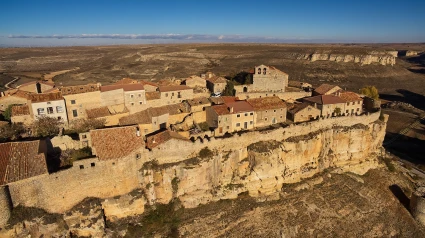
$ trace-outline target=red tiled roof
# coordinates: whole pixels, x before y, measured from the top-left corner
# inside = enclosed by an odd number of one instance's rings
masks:
[[[55,92],[51,93],[33,94],[29,94],[31,102],[35,103],[42,102],[55,101],[59,100],[63,100],[63,98],[61,92]]]
[[[321,85],[314,90],[317,94],[321,94],[323,95],[327,93],[331,90],[339,86],[327,84],[323,84]]]
[[[212,105],[212,109],[218,114],[216,115],[223,115],[230,114],[230,110],[229,112],[228,108],[226,104],[222,104],[213,106]]]
[[[16,105],[12,107],[12,116],[19,116],[26,115],[30,115],[30,113],[29,106],[27,105]]]
[[[338,95],[340,98],[347,102],[352,102],[361,101],[362,99],[359,95],[353,92],[347,91],[343,91],[345,92],[340,92]]]
[[[315,96],[302,99],[307,102],[321,104],[319,105],[334,104],[345,103],[345,101],[339,97],[338,96],[330,95],[317,95],[319,96]]]
[[[214,84],[217,83],[225,83],[228,81],[224,78],[219,76],[213,76],[210,78],[206,78],[206,80]]]
[[[86,85],[68,86],[60,87],[59,90],[64,96],[68,95],[84,93],[91,92],[100,91],[99,85],[97,84],[88,84]]]
[[[0,185],[2,185],[13,182],[29,178],[35,176],[43,174],[48,173],[47,166],[44,153],[41,153],[41,144],[40,139],[36,141],[20,142],[14,142],[4,143],[0,144]]]
[[[257,111],[260,110],[274,109],[281,108],[286,108],[286,104],[280,98],[276,96],[274,96],[272,97],[254,98],[245,100]]]
[[[119,84],[117,85],[113,85],[101,86],[100,89],[101,92],[112,91],[112,90],[123,89],[123,91],[131,91],[144,90],[144,88],[142,84]]]
[[[160,145],[161,144],[166,142],[172,139],[177,139],[187,141],[189,142],[190,141],[176,132],[165,130],[154,135],[148,136],[146,139],[146,147],[150,149],[152,149]]]
[[[136,127],[130,126],[125,127],[121,127],[102,129],[95,130],[91,130],[90,133],[92,141],[92,146],[95,150],[97,157],[101,160],[117,159],[125,157],[129,155],[136,150],[144,146],[144,142],[142,137],[136,134],[137,130]]]
[[[233,113],[238,113],[243,112],[254,111],[254,109],[250,104],[245,101],[238,101],[234,102],[226,103],[227,107],[232,108],[233,108]]]
[[[157,117],[161,115],[169,114],[170,115],[174,115],[182,113],[189,113],[189,109],[182,103],[177,103],[179,104],[175,104],[167,105],[159,107],[149,108],[143,111],[132,114],[122,118],[120,118],[119,123],[120,121],[120,125],[127,125],[144,124],[148,124],[152,123],[152,117]]]
[[[86,114],[89,119],[95,118],[104,117],[111,115],[111,114],[107,106],[104,106],[102,107],[90,109],[86,109]]]
[[[185,85],[175,85],[173,86],[160,86],[159,89],[160,92],[179,91],[182,90],[191,90],[193,89]]]
[[[199,98],[189,99],[187,101],[190,106],[204,105],[206,104],[210,105],[212,103],[205,97],[197,97]]]
[[[288,107],[288,109],[289,107],[288,112],[292,114],[296,113],[310,106],[310,107],[315,108],[310,105],[311,104],[305,103],[298,103],[296,104],[292,104]]]

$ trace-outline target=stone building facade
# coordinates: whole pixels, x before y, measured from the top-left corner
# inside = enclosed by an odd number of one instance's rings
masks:
[[[296,123],[310,121],[319,118],[321,114],[321,111],[315,107],[314,107],[307,103],[297,103],[289,106],[287,114],[287,118],[293,122]]]
[[[21,85],[19,86],[18,87],[19,90],[34,93],[44,93],[54,88],[56,86],[52,83],[51,83],[43,81],[33,81]]]
[[[5,92],[0,92],[0,111],[5,111],[9,106],[10,105],[22,105],[27,104],[29,97],[30,93],[23,91],[15,89],[11,89],[13,90],[8,90]]]
[[[86,85],[68,86],[59,88],[59,90],[62,94],[65,101],[67,113],[69,121],[80,119],[86,119],[87,115],[86,110],[92,109],[98,107],[101,105],[100,88],[100,84],[88,84]]]
[[[286,105],[279,97],[275,96],[274,97],[270,97],[250,99],[245,100],[254,108],[254,127],[261,127],[270,126],[274,124],[283,123],[286,121],[286,117],[287,109]]]
[[[30,95],[31,108],[30,112],[34,119],[42,116],[46,116],[58,119],[59,120],[63,120],[67,125],[68,121],[66,106],[65,101],[62,96],[61,92],[54,92],[56,93],[34,94]]]

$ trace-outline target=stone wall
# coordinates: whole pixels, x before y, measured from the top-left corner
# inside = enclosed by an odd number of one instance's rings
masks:
[[[13,96],[6,96],[8,95],[0,97],[0,111],[4,111],[9,107],[7,106],[15,104],[20,105],[27,104],[27,99],[19,97]]]
[[[76,94],[66,95],[64,96],[68,118],[70,121],[74,119],[87,118],[86,111],[87,109],[91,109],[101,107],[100,91],[93,91],[95,92],[91,92]],[[78,114],[77,118],[73,116],[73,110],[77,110]],[[74,105],[72,102],[74,102],[75,101]]]
[[[50,212],[63,213],[87,197],[109,198],[128,193],[136,189],[144,189],[148,203],[167,203],[174,197],[179,197],[185,207],[191,207],[225,198],[235,198],[239,192],[248,191],[251,196],[274,196],[284,184],[298,181],[330,167],[341,167],[349,169],[360,164],[366,170],[375,163],[373,155],[381,147],[385,132],[386,123],[378,121],[380,112],[368,115],[330,118],[272,130],[260,131],[250,131],[225,138],[207,138],[199,139],[194,142],[173,138],[149,151],[142,147],[124,158],[100,161],[96,158],[79,160],[69,169],[54,173],[39,176],[9,184],[10,196],[14,206],[19,205],[42,208]],[[201,157],[198,153],[207,146],[214,156]],[[139,205],[134,208],[143,211]],[[1,206],[1,214],[5,206]],[[144,204],[143,198],[139,204]],[[115,206],[113,201],[110,206]],[[115,212],[110,212],[116,216]]]
[[[12,204],[11,200],[10,199],[8,186],[7,185],[5,186],[0,186],[0,227],[5,226],[11,214]]]

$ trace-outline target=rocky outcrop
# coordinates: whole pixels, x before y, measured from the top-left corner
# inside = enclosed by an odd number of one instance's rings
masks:
[[[247,192],[251,196],[261,200],[277,199],[282,188],[286,184],[295,183],[330,168],[337,168],[342,172],[347,171],[362,174],[378,166],[377,154],[380,150],[385,133],[385,123],[376,122],[367,126],[358,124],[352,127],[336,127],[311,133],[307,135],[291,137],[281,141],[262,141],[252,144],[246,148],[241,148],[230,151],[224,151],[207,158],[194,158],[171,164],[157,164],[141,168],[141,175],[145,189],[145,193],[149,204],[162,203],[169,203],[173,198],[178,198],[184,207],[191,208],[213,201],[236,198],[240,193]]]
[[[395,59],[396,57],[391,54],[379,53],[373,53],[365,55],[340,54],[314,53],[309,56],[309,60],[313,62],[316,61],[327,61],[342,62],[346,63],[348,62],[359,63],[362,65],[376,64],[387,65],[394,65],[396,61]]]
[[[407,51],[406,52],[406,56],[416,56],[420,53],[417,51],[415,51],[409,50]]]

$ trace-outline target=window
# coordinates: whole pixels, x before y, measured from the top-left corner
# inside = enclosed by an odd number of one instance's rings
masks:
[[[284,116],[280,116],[281,120],[283,117]]]
[[[240,116],[240,114],[237,114],[238,119]]]
[[[266,68],[263,69],[263,74],[266,75]]]
[[[229,126],[225,127],[228,129],[229,129]]]
[[[266,117],[263,119],[266,121],[269,119]]]
[[[134,106],[134,102],[131,102],[131,106]]]
[[[52,103],[51,102],[47,102],[48,105]]]
[[[56,109],[57,113],[61,113],[64,112],[63,107],[61,106],[57,106]]]
[[[360,101],[358,101],[358,104],[360,104]]]
[[[257,73],[260,74],[261,74],[261,68],[258,68]]]
[[[174,92],[172,92],[172,96],[174,96]]]
[[[45,113],[44,108],[39,108],[37,109],[38,115],[44,115]]]
[[[269,111],[266,110],[265,112],[267,113]]]
[[[245,116],[248,116],[248,113],[245,113]]]
[[[253,123],[253,121],[250,121],[250,125],[254,124]]]
[[[240,123],[236,123],[236,127],[240,127]]]
[[[347,102],[347,106],[349,106],[349,102]]]
[[[274,113],[276,113],[276,110],[273,110]]]
[[[141,158],[141,154],[137,153],[136,155],[136,159],[140,159]]]
[[[76,104],[76,100],[71,100],[71,104]]]
[[[165,97],[168,97],[168,93],[167,94],[166,92]]]
[[[80,169],[84,169],[84,165],[80,165],[79,167]]]
[[[134,98],[134,94],[130,94],[130,98]]]
[[[87,135],[83,134],[82,137],[82,139],[86,139],[87,137]]]
[[[95,163],[91,163],[91,167],[95,167]]]
[[[73,116],[74,117],[78,117],[78,112],[75,108],[75,110],[72,110]]]
[[[141,97],[141,94],[138,94],[138,97]]]
[[[251,112],[250,115],[253,115],[253,112]]]
[[[53,114],[54,113],[53,108],[54,107],[47,107],[47,113],[49,114]]]
[[[139,105],[142,105],[144,103],[141,101],[139,101]]]
[[[349,110],[346,110],[346,113],[349,113]]]
[[[354,103],[356,102],[352,102],[352,105],[356,104]]]
[[[359,108],[357,108],[357,111],[359,111]]]

